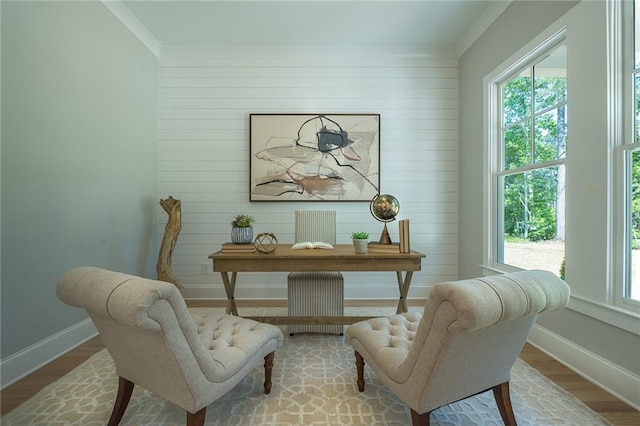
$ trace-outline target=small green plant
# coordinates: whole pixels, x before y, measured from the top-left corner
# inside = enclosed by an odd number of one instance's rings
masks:
[[[233,227],[237,227],[242,228],[251,227],[252,225],[255,221],[253,217],[250,215],[240,214],[235,216],[233,221],[231,222],[231,226]]]
[[[369,238],[369,233],[362,231],[352,232],[352,238],[355,239],[365,240]]]

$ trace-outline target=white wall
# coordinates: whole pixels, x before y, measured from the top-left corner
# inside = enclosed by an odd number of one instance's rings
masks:
[[[295,209],[335,209],[337,213],[337,243],[350,243],[351,231],[366,230],[377,240],[383,225],[373,219],[367,202],[249,202],[249,113],[381,113],[381,192],[394,194],[402,204],[399,219],[410,218],[412,248],[428,254],[421,272],[414,276],[410,297],[425,297],[431,284],[444,280],[456,279],[458,274],[458,79],[457,58],[453,52],[408,50],[367,50],[323,48],[214,48],[208,49],[175,47],[163,49],[160,59],[158,86],[158,198],[171,196],[182,200],[183,225],[172,260],[172,268],[185,287],[184,294],[187,298],[225,298],[219,274],[202,275],[202,264],[211,265],[207,256],[229,240],[230,222],[235,213],[250,213],[256,217],[254,232],[274,232],[282,243],[292,242]],[[398,295],[395,274],[348,274],[345,279],[345,298],[392,298]],[[246,274],[238,276],[237,298],[286,298],[286,274]],[[158,242],[162,236],[168,215],[158,208]],[[397,242],[397,222],[389,225],[392,238]]]
[[[16,354],[23,354],[38,346],[40,363],[46,361],[47,347],[52,337],[87,317],[84,311],[64,305],[56,298],[55,281],[67,270],[75,266],[94,265],[153,277],[156,254],[155,227],[156,183],[156,98],[157,60],[100,2],[2,2],[2,33],[2,149],[1,322],[3,385],[11,374],[5,369]]]

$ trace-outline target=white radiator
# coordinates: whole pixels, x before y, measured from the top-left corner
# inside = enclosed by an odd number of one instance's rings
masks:
[[[344,292],[343,277],[340,272],[301,272],[288,274],[288,315],[293,316],[344,316]],[[343,325],[288,325],[289,334],[305,332],[328,333],[343,334]]]

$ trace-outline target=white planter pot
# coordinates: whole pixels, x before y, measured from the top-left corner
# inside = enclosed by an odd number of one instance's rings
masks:
[[[368,240],[358,239],[352,239],[354,247],[355,252],[357,253],[366,254],[367,252],[368,244]]]

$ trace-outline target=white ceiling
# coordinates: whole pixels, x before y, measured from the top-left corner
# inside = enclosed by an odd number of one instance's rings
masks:
[[[512,0],[385,0],[253,0],[237,0],[233,1],[213,0],[190,1],[182,0],[122,0],[122,4],[162,46],[339,46],[362,47],[417,47],[465,49],[508,5]]]

